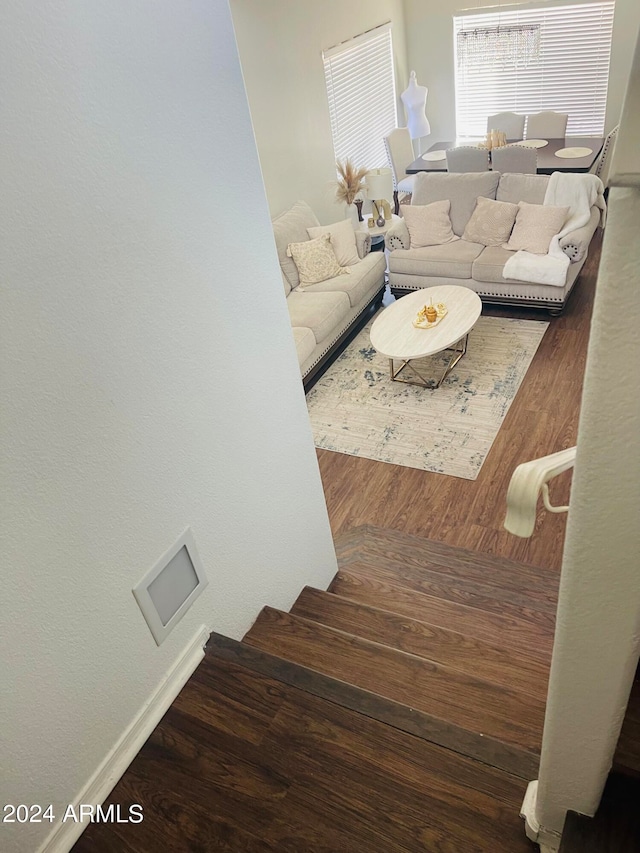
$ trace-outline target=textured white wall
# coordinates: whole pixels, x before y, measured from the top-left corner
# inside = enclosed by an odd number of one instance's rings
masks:
[[[2,300],[1,321],[2,531],[0,802],[63,804],[72,800],[168,672],[200,625],[240,638],[265,603],[287,609],[305,582],[325,587],[335,571],[335,559],[228,8],[225,0],[193,0],[186,4],[159,4],[150,0],[8,0],[0,11],[2,78]],[[190,524],[211,584],[162,647],[157,649],[130,590]],[[0,826],[2,853],[34,851],[49,826]]]
[[[640,111],[640,47],[638,43],[620,129],[621,145],[614,163],[614,184],[610,190],[608,215],[598,279],[583,392],[576,460],[564,555],[559,604],[535,816],[544,828],[560,833],[567,808],[591,815],[595,812],[611,763],[640,651],[640,526],[640,397],[637,392],[640,340],[637,327],[640,322],[640,250],[637,237],[640,214],[640,150],[636,141]]]
[[[432,127],[431,143],[455,138],[455,96],[453,31],[452,16],[466,9],[495,9],[498,4],[484,0],[404,0],[406,27],[407,56],[409,65],[416,70],[419,81],[429,88],[427,113]],[[640,3],[636,0],[616,0],[610,79],[607,103],[606,129],[610,130],[619,120],[636,38],[640,24]],[[548,0],[548,5],[553,5],[554,0]]]
[[[640,321],[640,255],[637,250],[637,224],[640,217],[640,189],[612,188],[609,196],[611,204],[602,256],[584,391],[565,552],[539,784],[537,816],[543,827],[561,832],[567,808],[593,815],[609,770],[638,659],[640,636],[640,598],[638,580],[640,573],[640,401],[636,390],[640,350],[637,328]]]
[[[405,55],[405,35],[402,0],[324,0],[320,3],[303,0],[230,0],[241,60],[269,205],[273,216],[300,199],[308,201],[322,222],[328,223],[344,217],[344,208],[335,203],[332,183],[336,174],[322,57],[323,50],[388,21],[392,21],[398,95],[409,81]],[[398,115],[403,116],[401,104]]]

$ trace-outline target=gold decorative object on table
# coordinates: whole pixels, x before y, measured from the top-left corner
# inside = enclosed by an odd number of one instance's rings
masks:
[[[446,305],[440,302],[435,306],[431,303],[422,307],[413,322],[414,327],[419,328],[433,328],[441,321],[448,312]]]
[[[376,216],[376,223],[379,227],[383,227],[387,221],[391,221],[392,216],[391,209],[389,202],[384,199],[372,201],[372,207]]]
[[[478,147],[486,149],[490,151],[495,148],[507,146],[507,138],[504,132],[496,130],[492,130],[487,133],[485,141],[480,143]]]
[[[391,221],[392,215],[389,200],[393,198],[394,193],[393,176],[391,169],[385,167],[370,170],[367,174],[365,179],[367,195],[371,201],[372,207],[372,212],[378,227],[384,227],[385,223]]]

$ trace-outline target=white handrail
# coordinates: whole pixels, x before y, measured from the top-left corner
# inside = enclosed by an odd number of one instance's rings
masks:
[[[521,464],[513,472],[507,494],[507,511],[504,523],[505,529],[515,535],[525,538],[530,537],[534,530],[538,498],[541,490],[545,507],[549,512],[568,512],[569,506],[555,507],[550,504],[547,482],[574,465],[576,450],[576,446],[544,457]]]

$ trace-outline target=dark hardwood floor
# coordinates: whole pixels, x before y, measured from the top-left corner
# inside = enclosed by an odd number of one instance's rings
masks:
[[[621,774],[636,778],[640,784],[640,665],[639,665],[631,692],[616,751],[613,762],[613,769]]]
[[[318,454],[340,570],[327,592],[305,588],[288,614],[265,607],[242,643],[213,635],[204,660],[104,804],[143,805],[143,823],[90,824],[74,848],[75,853],[154,853],[158,851],[267,853],[534,853],[538,848],[526,839],[519,811],[528,780],[536,776],[566,517],[540,514],[534,539],[519,540],[502,531],[507,483],[516,464],[575,444],[581,391],[600,242],[599,236],[563,317],[553,319],[477,481],[468,481],[324,451]],[[570,474],[552,484],[554,502],[568,503]],[[548,319],[539,313],[494,309],[485,312]]]
[[[575,445],[595,283],[601,248],[601,235],[599,231],[593,242],[589,257],[562,316],[550,319],[544,312],[483,306],[483,314],[550,320],[550,324],[520,389],[507,415],[477,479],[471,481],[322,450],[317,453],[334,535],[363,524],[371,524],[486,553],[501,555],[521,562],[560,569],[566,516],[540,513],[534,537],[520,540],[503,530],[506,492],[512,472],[518,464]],[[552,501],[557,504],[567,504],[572,472],[566,472],[551,483]]]
[[[364,853],[469,853],[534,853],[535,848],[526,840],[518,814],[526,784],[523,779],[441,747],[232,662],[207,657],[108,799],[126,810],[133,802],[144,805],[143,823],[90,824],[74,848],[75,853],[152,853],[159,851],[227,851],[231,853]]]

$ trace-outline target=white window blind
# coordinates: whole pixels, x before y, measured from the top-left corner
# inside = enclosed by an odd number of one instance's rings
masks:
[[[614,0],[578,4],[564,4],[546,8],[510,8],[488,13],[454,16],[454,40],[456,63],[456,130],[459,137],[485,135],[487,116],[504,111],[526,114],[549,110],[568,113],[567,136],[602,136],[604,126],[614,8]]]
[[[396,100],[391,29],[389,24],[377,28],[323,52],[323,58],[334,148],[336,160],[343,161],[348,158],[357,166],[364,166],[371,169],[389,166],[382,137],[397,126]]]

